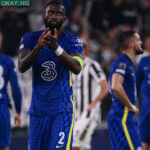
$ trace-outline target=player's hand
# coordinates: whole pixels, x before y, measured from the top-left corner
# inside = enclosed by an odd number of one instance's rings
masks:
[[[131,108],[130,106],[129,111],[133,111],[131,112],[136,113],[134,114],[138,116],[139,114],[139,110],[135,105],[131,105]]]
[[[90,111],[96,106],[96,102],[94,100],[87,108],[86,110],[89,112]]]
[[[21,125],[21,114],[16,114],[15,117],[15,127],[20,127]]]
[[[53,33],[49,30],[47,33],[47,34],[46,38],[45,36],[46,44],[50,49],[55,50],[57,49],[59,45],[58,44],[57,39],[59,34],[57,29],[55,27],[54,30],[54,35],[51,34]]]
[[[40,37],[38,41],[37,47],[40,49],[41,49],[46,46],[46,42],[45,38],[47,37],[47,34],[49,30],[49,28],[46,28]]]

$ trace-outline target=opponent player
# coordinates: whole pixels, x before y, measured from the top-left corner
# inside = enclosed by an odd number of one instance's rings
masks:
[[[8,56],[1,54],[0,55],[0,150],[9,150],[10,142],[11,129],[10,118],[9,108],[11,107],[10,100],[7,92],[7,88],[8,82],[10,82],[12,93],[13,99],[15,103],[16,112],[15,119],[15,125],[16,127],[20,127],[21,123],[21,97],[22,99],[21,91],[19,86],[16,72],[14,64],[12,59]]]
[[[132,31],[122,32],[119,38],[120,49],[122,52],[122,54],[116,58],[112,65],[110,72],[109,80],[110,84],[110,88],[112,96],[113,101],[112,104],[108,117],[108,125],[111,143],[111,146],[112,150],[142,150],[140,139],[138,133],[137,123],[135,115],[139,115],[139,111],[136,106],[136,82],[135,73],[133,65],[133,61],[134,61],[136,55],[139,54],[143,53],[141,46],[142,43],[140,37],[136,32]]]
[[[137,84],[138,94],[142,93],[141,94],[141,102],[142,104],[140,116],[140,134],[142,142],[142,143],[144,150],[150,150],[150,55],[147,56],[142,58],[137,68],[136,76],[137,78]],[[150,54],[150,49],[147,49],[148,54]]]
[[[73,149],[71,150],[78,150],[80,149],[89,150],[91,149],[91,145],[92,135],[94,131],[99,124],[101,120],[100,109],[100,101],[102,101],[108,92],[108,83],[107,83],[105,75],[101,67],[96,61],[89,57],[90,53],[90,51],[88,48],[88,43],[84,43],[83,55],[84,59],[84,66],[82,70],[78,76],[73,75],[72,78],[73,82],[74,96],[76,109],[75,116],[75,122],[74,129],[73,134],[74,132],[73,145]]]
[[[61,28],[65,20],[65,9],[62,3],[56,0],[52,0],[46,5],[44,13],[43,18],[46,28],[45,30],[25,34],[23,38],[20,46],[19,63],[19,71],[24,72],[32,66],[33,74],[33,89],[31,106],[29,110],[30,118],[29,143],[30,150],[53,150],[57,149],[64,150],[70,150],[72,146],[72,135],[74,119],[74,102],[72,98],[73,94],[72,89],[71,72],[78,74],[81,70],[83,65],[83,61],[81,56],[83,47],[82,42],[78,37],[62,32]]]

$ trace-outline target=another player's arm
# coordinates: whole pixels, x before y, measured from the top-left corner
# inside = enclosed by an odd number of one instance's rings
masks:
[[[114,73],[112,77],[111,86],[112,90],[118,99],[126,106],[127,106],[128,110],[134,112],[137,116],[139,113],[139,111],[136,107],[136,106],[131,103],[123,87],[124,78],[119,74],[115,73]]]
[[[93,109],[99,101],[102,101],[106,95],[107,95],[109,90],[107,81],[105,80],[103,80],[99,82],[99,86],[101,87],[101,90],[98,95],[90,104],[87,109],[87,111],[89,111]]]
[[[16,112],[15,119],[15,127],[20,127],[21,123],[21,109],[22,95],[20,87],[18,81],[18,79],[15,67],[12,61],[12,65],[10,67],[10,73],[9,77],[12,93],[13,98],[15,105]]]
[[[22,73],[29,69],[32,65],[35,60],[37,55],[44,46],[46,45],[44,37],[45,38],[47,36],[46,34],[48,30],[49,29],[45,29],[45,30],[40,37],[38,43],[32,51],[30,49],[26,49],[22,51],[20,51],[18,61],[18,67],[20,72]]]

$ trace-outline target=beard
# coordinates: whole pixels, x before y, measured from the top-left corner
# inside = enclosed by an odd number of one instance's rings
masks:
[[[135,53],[137,54],[135,55],[139,55],[144,53],[142,48],[140,49],[136,49]]]
[[[63,23],[62,21],[58,22],[55,24],[51,24],[50,20],[49,22],[47,18],[45,19],[44,20],[45,27],[50,29],[52,33],[53,36],[54,34],[54,29],[55,27],[58,31],[60,29]]]

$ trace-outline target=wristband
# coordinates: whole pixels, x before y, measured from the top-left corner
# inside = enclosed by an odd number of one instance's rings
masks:
[[[58,47],[55,51],[56,55],[58,56],[62,55],[62,54],[64,50],[59,46]]]

